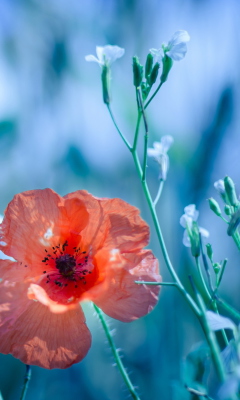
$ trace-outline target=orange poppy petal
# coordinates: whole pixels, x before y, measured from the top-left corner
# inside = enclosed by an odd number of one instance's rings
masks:
[[[35,365],[50,369],[55,368],[66,368],[80,361],[86,356],[91,344],[91,335],[85,323],[85,318],[81,308],[72,309],[62,314],[55,314],[50,312],[48,308],[40,303],[28,299],[26,295],[26,284],[19,284],[8,286],[1,284],[0,304],[0,333],[1,337],[0,346],[0,352],[7,354],[11,354],[26,364]],[[25,298],[23,295],[25,291]]]
[[[134,283],[137,280],[157,282],[161,282],[161,277],[158,272],[158,262],[150,250],[143,250],[136,254],[132,253],[121,254],[116,252],[111,263],[111,265],[108,269],[108,274],[105,282],[99,288],[95,287],[95,292],[92,292],[92,299],[105,313],[113,318],[120,320],[124,322],[128,322],[143,316],[149,313],[157,303],[160,287],[158,286],[143,285]],[[103,261],[104,255],[100,255]]]
[[[78,303],[76,303],[69,305],[64,304],[60,304],[50,299],[45,290],[40,286],[35,284],[31,284],[28,289],[28,298],[33,300],[37,300],[38,301],[49,308],[49,310],[53,313],[64,313],[70,310],[71,309],[77,308],[79,307]]]
[[[102,247],[102,245],[120,249],[123,252],[129,252],[138,250],[147,245],[149,241],[149,230],[148,226],[139,215],[139,210],[135,207],[118,198],[114,199],[98,198],[93,196],[86,191],[80,190],[65,196],[65,198],[69,199],[77,197],[84,202],[89,213],[89,223],[83,231],[84,243],[96,250]]]
[[[86,225],[88,221],[88,213],[83,203],[78,199],[66,201],[56,193],[50,189],[34,190],[17,194],[9,204],[5,213],[5,217],[1,226],[1,236],[0,249],[6,254],[21,262],[25,266],[26,264],[33,274],[42,269],[41,261],[44,256],[44,249],[49,247],[54,239],[58,240],[62,237],[66,238],[66,231],[69,234],[79,234]]]

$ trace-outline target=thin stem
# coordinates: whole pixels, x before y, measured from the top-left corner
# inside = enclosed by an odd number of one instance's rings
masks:
[[[156,207],[157,204],[160,198],[164,184],[164,180],[162,179],[160,179],[159,189],[158,190],[155,200],[153,202],[154,207]]]
[[[199,308],[182,284],[170,260],[165,244],[155,209],[146,181],[142,179],[143,172],[140,164],[138,156],[136,151],[137,141],[139,131],[141,116],[142,115],[139,111],[138,115],[133,148],[128,147],[132,154],[135,166],[140,179],[142,184],[143,189],[147,202],[149,206],[152,217],[161,249],[162,249],[163,256],[168,269],[173,279],[176,283],[181,293],[189,304],[192,309],[197,316],[200,314]],[[117,127],[118,133],[120,128]],[[108,108],[109,112],[110,112],[109,106]]]
[[[133,144],[132,151],[135,152],[137,147],[138,138],[139,132],[140,123],[142,114],[140,113],[142,112],[138,111],[137,123],[136,126],[134,138],[134,142]]]
[[[222,264],[220,272],[217,278],[217,286],[218,288],[220,284],[225,270],[228,259],[227,258],[225,259],[224,260]]]
[[[106,104],[112,120],[114,125],[120,136],[129,150],[131,150],[131,146],[128,141],[122,133],[117,124],[111,109],[110,104]]]
[[[234,241],[237,246],[238,250],[240,250],[240,237],[238,232],[235,232],[232,236]]]
[[[206,394],[202,392],[200,392],[200,391],[193,388],[191,388],[186,385],[185,384],[185,388],[190,392],[188,393],[191,393],[199,397],[201,397],[205,398],[209,400],[214,400]]]
[[[126,384],[131,395],[134,400],[140,400],[140,398],[137,394],[132,383],[126,370],[123,364],[115,345],[109,329],[104,317],[103,313],[100,308],[98,308],[94,303],[93,305],[95,310],[99,318],[102,325],[112,352],[117,366]]]
[[[156,285],[157,287],[157,285],[164,286],[173,286],[179,288],[177,284],[178,283],[172,282],[153,282],[139,281],[135,281],[136,284],[144,284],[152,286]]]
[[[223,221],[229,225],[229,221],[221,215],[220,216],[220,217]]]
[[[137,88],[138,103],[139,103],[141,111],[143,118],[144,126],[145,130],[144,143],[144,153],[143,168],[142,181],[145,181],[146,177],[147,160],[147,156],[148,138],[148,125],[145,113],[142,99],[141,92],[139,88]]]
[[[163,83],[164,82],[160,82],[160,83],[155,91],[148,101],[144,107],[145,110],[156,95],[160,89]]]
[[[224,368],[222,360],[220,353],[220,351],[216,338],[212,330],[210,329],[206,315],[206,310],[205,305],[201,296],[197,290],[195,286],[191,276],[189,278],[196,296],[197,301],[201,312],[199,316],[199,320],[200,322],[208,342],[211,352],[214,365],[219,378],[222,383],[224,382],[226,377]]]
[[[170,260],[165,244],[159,223],[155,209],[151,197],[146,181],[142,181],[142,185],[146,199],[148,203],[154,224],[159,242],[163,255],[165,262],[170,273],[173,279],[177,284],[181,293],[185,298],[188,302],[192,309],[195,313],[197,315],[199,315],[199,310],[196,304],[192,298],[186,290],[182,284]]]
[[[205,294],[207,297],[209,302],[213,301],[212,300],[212,297],[208,289],[202,273],[201,266],[200,267],[199,257],[195,257],[196,264],[197,268],[200,278],[202,285],[204,289]]]
[[[232,307],[233,306],[228,305],[228,303],[221,299],[216,295],[216,299],[219,304],[220,305],[226,310],[235,318],[239,320],[240,320],[240,313]]]
[[[26,373],[24,378],[24,382],[21,395],[20,400],[24,400],[25,399],[29,384],[29,382],[31,378],[31,367],[30,365],[26,365]]]
[[[203,276],[200,264],[199,257],[195,257],[195,259],[201,282],[203,286],[205,294],[206,295],[212,309],[218,314],[219,314],[218,308],[216,302],[216,297],[214,292],[212,289],[210,274],[209,275],[210,284],[211,286],[210,287],[212,291],[212,296],[210,293],[208,289],[205,281]],[[221,334],[222,334],[225,345],[228,345],[228,339],[226,333],[224,329],[221,329]],[[210,270],[206,270],[207,274],[209,271]],[[201,255],[205,256],[204,254]]]

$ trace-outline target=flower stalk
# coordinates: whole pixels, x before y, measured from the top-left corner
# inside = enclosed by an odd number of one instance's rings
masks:
[[[21,395],[20,400],[25,400],[26,395],[28,388],[31,377],[31,367],[30,365],[26,365],[26,372],[24,380],[24,382]]]
[[[104,317],[103,313],[100,308],[93,304],[95,310],[98,316],[103,328],[105,333],[112,352],[117,366],[122,376],[125,383],[126,384],[131,395],[134,400],[140,400],[140,398],[137,394],[133,385],[125,368],[119,355],[119,353],[114,343],[113,339],[106,321]]]

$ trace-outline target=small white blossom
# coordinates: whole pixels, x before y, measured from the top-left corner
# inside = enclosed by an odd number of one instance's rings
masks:
[[[167,174],[169,167],[169,158],[167,154],[167,153],[169,149],[172,145],[174,141],[173,137],[169,135],[166,135],[162,137],[160,142],[154,142],[153,144],[153,148],[148,148],[147,153],[149,157],[153,157],[158,163],[160,167],[160,171],[159,178],[160,179],[166,180]]]
[[[219,194],[223,194],[225,193],[225,189],[224,182],[222,179],[220,179],[214,183],[214,186],[216,190],[217,190]]]
[[[165,54],[173,60],[178,61],[182,60],[185,56],[187,51],[187,44],[186,44],[190,39],[190,37],[187,31],[183,30],[180,30],[175,32],[170,40],[167,45],[164,43],[160,49],[150,49],[151,54],[157,58],[157,59],[161,59],[163,58]]]
[[[85,60],[88,61],[93,62],[97,62],[100,66],[104,65],[108,65],[112,64],[115,60],[123,56],[125,51],[124,49],[119,47],[120,46],[112,45],[107,45],[103,47],[97,46],[96,47],[96,51],[97,57],[93,55],[89,55],[85,56]]]
[[[184,214],[181,216],[180,221],[180,225],[184,227],[185,228],[188,228],[191,232],[193,221],[197,221],[199,215],[199,211],[196,208],[195,204],[190,204],[184,208]],[[183,244],[187,247],[191,247],[191,244],[188,231],[187,229],[184,230],[183,240]],[[206,229],[199,227],[199,231],[202,237],[208,238],[209,237],[209,233]]]

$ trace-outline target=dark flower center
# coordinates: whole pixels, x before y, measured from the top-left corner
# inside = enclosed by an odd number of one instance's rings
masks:
[[[76,265],[76,260],[74,256],[69,254],[65,254],[56,258],[55,261],[56,267],[62,275],[67,277],[73,275]]]
[[[60,244],[54,247],[50,250],[44,249],[47,254],[42,261],[46,266],[46,270],[42,272],[46,275],[46,283],[53,282],[60,287],[65,287],[69,285],[67,284],[73,283],[77,289],[79,283],[86,285],[86,276],[92,273],[92,266],[91,261],[85,251],[81,251],[80,247],[73,247],[69,246],[68,241],[65,241],[63,245]]]

